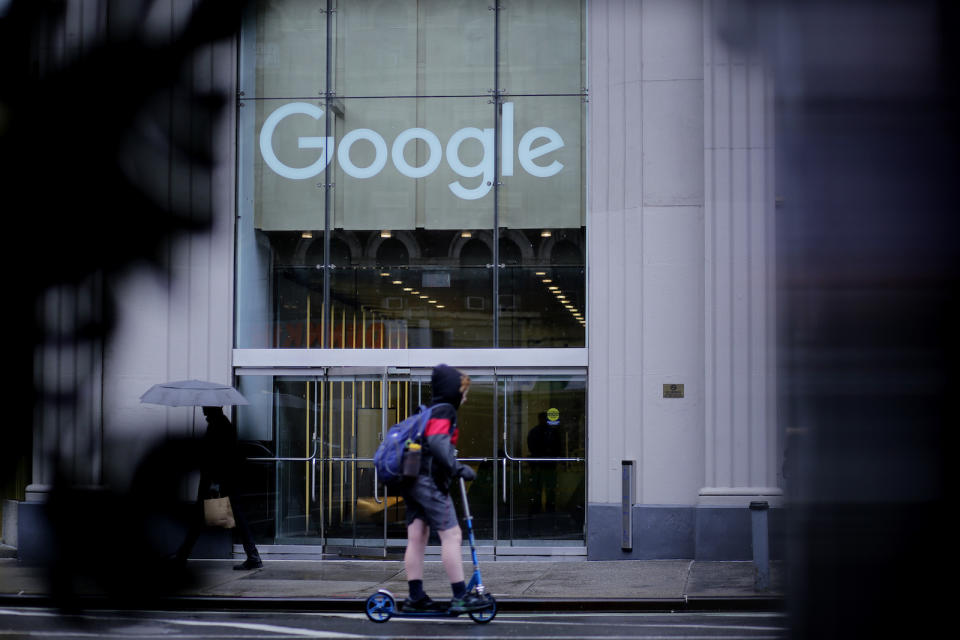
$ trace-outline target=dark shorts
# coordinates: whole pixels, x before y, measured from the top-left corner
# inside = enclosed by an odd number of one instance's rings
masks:
[[[424,520],[434,531],[443,531],[459,526],[454,506],[451,497],[438,489],[433,479],[427,476],[419,476],[412,484],[404,487],[402,493],[406,506],[406,520],[408,527],[416,519]]]

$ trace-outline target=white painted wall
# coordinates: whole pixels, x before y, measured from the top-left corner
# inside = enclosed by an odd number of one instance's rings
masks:
[[[703,481],[703,85],[701,7],[698,1],[589,1],[589,150],[590,184],[588,196],[589,275],[589,502],[619,502],[621,458],[638,461],[637,501],[646,504],[692,504]],[[684,383],[684,399],[662,399],[663,383]]]
[[[700,492],[701,504],[743,504],[759,495],[775,503],[780,500],[775,402],[774,237],[773,91],[771,74],[754,52],[730,48],[719,35],[728,16],[724,13],[725,3],[705,2],[704,36],[705,112],[704,164],[706,168],[705,230],[706,328],[705,433],[707,454],[704,486]]]
[[[699,0],[589,0],[588,5],[589,120],[588,124],[589,352],[588,500],[592,503],[618,503],[621,498],[620,460],[638,461],[636,496],[639,503],[692,505],[715,501],[710,495],[753,495],[753,487],[773,487],[772,461],[776,460],[772,397],[771,243],[772,193],[765,190],[772,173],[772,140],[766,135],[768,106],[761,67],[750,65],[752,84],[718,66],[714,2]],[[663,398],[663,384],[684,383],[684,399]],[[734,173],[717,170],[731,165],[727,158],[750,158]],[[728,143],[727,130],[737,133],[736,143]],[[753,105],[752,113],[740,109],[741,102]]]
[[[201,434],[206,425],[199,410],[163,407],[139,403],[139,396],[157,382],[195,378],[228,383],[232,381],[231,356],[233,344],[234,188],[236,44],[223,42],[197,61],[194,81],[200,88],[217,86],[230,98],[213,133],[218,161],[209,185],[199,181],[198,201],[211,200],[214,215],[211,232],[180,238],[168,247],[169,268],[163,273],[151,273],[141,270],[131,273],[120,285],[116,293],[120,305],[116,329],[105,349],[103,383],[103,424],[107,450],[115,453],[104,460],[104,479],[109,485],[123,485],[129,480],[138,458],[157,438],[196,431]]]
[[[166,192],[150,194],[166,202],[186,193],[195,212],[213,203],[213,231],[172,242],[167,248],[167,267],[159,274],[136,269],[120,282],[107,282],[100,273],[77,285],[66,285],[50,290],[36,316],[50,335],[72,335],[78,322],[99,318],[104,291],[111,292],[117,303],[117,326],[106,343],[83,341],[67,346],[52,342],[36,349],[36,384],[46,392],[46,401],[36,408],[32,477],[27,499],[42,499],[52,483],[56,458],[79,485],[122,486],[129,478],[140,455],[157,437],[189,430],[193,417],[189,410],[140,405],[139,396],[155,382],[192,377],[230,382],[233,314],[233,254],[236,44],[225,41],[198,54],[188,72],[197,91],[218,88],[230,99],[215,130],[211,130],[218,162],[213,173],[169,172],[172,156],[151,158],[153,185],[168,185]],[[144,22],[141,5],[133,3],[107,3],[102,0],[70,0],[63,29],[52,37],[50,50],[41,51],[42,65],[85,52],[113,29],[122,34],[130,29],[144,37],[163,41],[184,24],[194,5],[193,0],[158,0]],[[77,391],[79,400],[75,406],[57,401],[57,392]],[[119,242],[136,243],[138,238],[125,235],[125,229],[107,229]],[[121,78],[116,91],[124,91]]]

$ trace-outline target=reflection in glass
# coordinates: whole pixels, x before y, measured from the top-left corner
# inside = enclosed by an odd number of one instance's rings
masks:
[[[499,515],[500,537],[516,541],[545,540],[582,540],[584,535],[585,497],[585,438],[586,398],[584,380],[579,377],[518,377],[503,378],[501,410],[505,416],[504,445],[506,489]]]

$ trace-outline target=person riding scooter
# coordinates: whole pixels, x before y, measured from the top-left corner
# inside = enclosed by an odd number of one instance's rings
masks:
[[[471,379],[454,368],[441,364],[433,369],[431,378],[432,390],[431,414],[424,430],[424,444],[419,475],[404,482],[400,490],[405,502],[408,541],[404,559],[409,588],[409,596],[402,604],[403,612],[416,612],[446,610],[457,613],[479,610],[490,605],[481,596],[466,591],[461,554],[462,534],[449,492],[453,479],[460,477],[468,481],[476,477],[475,470],[457,461],[455,446],[458,437],[457,408],[466,401]],[[437,532],[441,543],[441,560],[454,593],[449,605],[434,602],[426,593],[423,587],[424,556],[431,528]]]

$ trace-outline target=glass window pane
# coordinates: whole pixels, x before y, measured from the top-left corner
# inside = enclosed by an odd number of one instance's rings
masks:
[[[334,60],[330,86],[337,91],[327,98],[308,99],[327,85],[325,3],[263,0],[243,35],[255,34],[255,95],[262,99],[241,99],[238,246],[237,347],[352,347],[354,343],[381,342],[394,348],[583,346],[585,203],[584,104],[580,96],[511,96],[494,105],[488,92],[493,81],[494,16],[488,4],[476,0],[342,0],[330,16]],[[527,92],[581,91],[583,3],[511,0],[500,4],[501,88],[515,80]],[[494,310],[499,308],[500,340],[494,343]],[[324,230],[330,237],[330,259],[323,255]],[[541,283],[559,287],[549,293],[529,287]],[[546,268],[558,283],[543,283],[540,274]],[[499,249],[500,269],[492,269],[495,245]],[[494,234],[495,197],[501,228]],[[379,273],[404,270],[385,282]],[[465,96],[388,98],[378,96]],[[565,36],[546,38],[544,30]]]
[[[475,470],[478,478],[467,484],[467,492],[473,523],[475,537],[479,543],[484,544],[494,540],[495,461],[491,460],[497,440],[498,433],[495,427],[495,380],[492,376],[472,375],[468,401],[458,409],[459,435],[457,445],[458,458]],[[429,378],[424,378],[422,385],[422,404],[429,404],[432,397],[432,391]],[[459,489],[454,487],[451,493],[458,516],[463,514],[462,501]],[[487,458],[483,462],[477,458]]]
[[[486,2],[475,0],[354,0],[340,3],[333,17],[333,33],[336,58],[334,88],[337,95],[347,97],[370,96],[484,95],[493,87],[494,17]]]
[[[317,479],[315,475],[315,465],[307,461],[284,461],[277,464],[277,487],[276,532],[277,542],[307,542],[320,536],[320,505],[311,486]],[[315,421],[311,420],[316,399],[316,383],[308,379],[288,379],[275,379],[274,394],[276,425],[274,447],[277,457],[294,458],[310,458],[318,446],[314,441]]]
[[[320,348],[324,334],[329,334],[323,307],[324,270],[323,266],[324,234],[318,231],[305,238],[302,232],[270,231],[254,231],[249,228],[240,235],[255,235],[255,241],[248,249],[249,253],[257,253],[253,267],[242,264],[238,276],[237,344],[239,348]]]
[[[325,188],[330,160],[335,147],[327,148],[326,132],[330,110],[323,101],[255,100],[243,102],[243,108],[254,110],[252,130],[243,129],[241,133],[252,140],[253,213],[255,229],[269,231],[284,231],[324,230]]]
[[[502,380],[501,408],[497,415],[505,415],[505,453],[508,458],[506,477],[507,483],[507,503],[499,512],[499,539],[523,543],[533,540],[584,540],[585,488],[585,445],[586,389],[585,380],[579,376],[512,376]]]
[[[503,144],[501,166],[502,186],[499,192],[500,226],[515,229],[579,228],[585,225],[585,104],[581,96],[539,96],[535,97],[510,97],[501,106],[500,121]]]
[[[504,146],[502,186],[499,191],[500,247],[499,315],[501,347],[581,347],[585,345],[586,301],[586,248],[585,219],[584,104],[579,96],[513,97],[501,106],[501,126],[504,138],[513,142]]]
[[[493,66],[494,62],[495,16],[487,0],[421,0],[423,29],[424,71],[424,95],[486,95],[494,86]]]
[[[257,5],[256,16],[255,87],[245,88],[246,97],[266,98],[319,96],[326,92],[326,3],[313,0],[262,0]]]
[[[380,252],[381,264],[374,267],[352,264],[336,264],[331,275],[331,295],[333,310],[331,347],[338,348],[487,348],[493,346],[492,273],[491,268],[441,264],[430,265],[429,251],[414,257],[417,264],[404,263],[400,260],[392,261]],[[408,234],[420,246],[441,234]],[[359,236],[376,236],[376,232],[368,232]]]
[[[362,2],[349,1],[340,2],[336,13],[332,16],[335,62],[333,88],[339,96],[382,96],[415,95],[417,83],[418,23],[417,0],[370,0]]]
[[[385,100],[345,99],[335,127],[339,144],[334,172],[336,185],[331,195],[334,231],[331,242],[332,347],[363,348],[403,348],[493,347],[492,261],[493,189],[493,107],[485,98]],[[382,164],[378,172],[368,177],[354,168],[374,167]],[[365,137],[349,143],[354,131],[365,131]]]
[[[585,268],[581,265],[554,265],[548,264],[537,266],[507,264],[500,272],[500,347],[540,347],[563,348],[584,347],[586,331]]]
[[[580,93],[586,85],[584,74],[585,34],[583,4],[581,0],[501,0],[497,3],[500,7],[500,89],[512,95],[540,93]]]
[[[488,228],[493,227],[494,137],[494,108],[486,98],[426,98],[388,100],[366,99],[345,99],[331,105],[335,154],[329,165],[335,187],[332,192],[333,228],[389,230]]]

